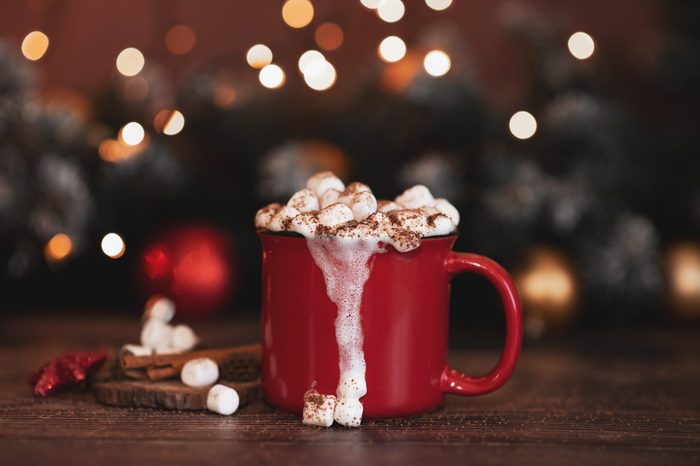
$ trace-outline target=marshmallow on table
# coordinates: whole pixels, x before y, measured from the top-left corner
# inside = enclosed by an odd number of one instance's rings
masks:
[[[339,203],[335,203],[321,210],[318,216],[320,224],[327,227],[332,227],[354,220],[354,215],[352,210],[347,205]]]
[[[190,351],[199,341],[195,333],[189,326],[182,324],[175,326],[172,330],[170,340],[170,347],[180,351]]]
[[[319,200],[320,204],[319,205],[321,209],[325,208],[337,202],[338,202],[338,198],[341,192],[332,188],[325,191],[320,195]]]
[[[145,346],[132,344],[126,344],[121,347],[123,352],[131,354],[135,356],[145,356],[153,354],[153,349]]]
[[[175,313],[175,303],[170,299],[163,296],[155,296],[149,300],[144,315],[144,319],[157,319],[167,323],[171,321]]]
[[[459,225],[460,219],[459,211],[449,202],[445,199],[441,198],[435,199],[434,207],[440,212],[448,216],[454,225],[455,227]]]
[[[345,184],[330,171],[325,171],[313,175],[307,182],[306,187],[314,191],[319,196],[329,189],[334,189],[340,192],[345,191]]]
[[[335,421],[344,426],[349,427],[358,427],[361,423],[363,412],[363,405],[358,399],[350,398],[341,398],[337,399],[333,417]]]
[[[351,398],[355,398],[359,399],[367,394],[367,387],[365,378],[361,373],[350,372],[342,373],[336,390],[337,399]]]
[[[239,396],[235,389],[221,384],[216,384],[210,388],[207,397],[207,408],[211,411],[224,415],[231,415],[238,409],[240,401]]]
[[[290,229],[292,220],[295,217],[300,213],[296,208],[289,206],[284,206],[276,213],[270,221],[267,228],[273,231],[287,231]]]
[[[184,352],[183,350],[170,346],[168,346],[163,348],[159,348],[154,351],[154,353],[159,355],[178,354]]]
[[[204,387],[213,384],[219,378],[219,370],[216,362],[209,358],[195,358],[185,363],[181,371],[181,381],[186,385],[192,387]]]
[[[142,327],[140,339],[143,346],[157,350],[166,348],[170,346],[172,327],[168,324],[158,319],[151,318],[146,321]]]
[[[257,228],[268,228],[269,225],[272,219],[279,211],[283,207],[278,203],[272,203],[258,210],[255,217],[255,224]]]
[[[334,418],[334,412],[336,405],[336,397],[332,395],[319,394],[316,390],[309,390],[304,396],[304,405],[302,419],[303,424],[324,427],[329,427],[333,424]]]
[[[414,209],[425,206],[432,206],[434,202],[434,199],[431,193],[427,187],[423,185],[415,185],[405,191],[395,199],[395,202],[407,209]]]
[[[287,205],[296,209],[301,212],[318,211],[319,209],[319,200],[314,191],[308,188],[305,188],[296,192],[288,201]]]
[[[363,221],[371,214],[377,210],[377,202],[374,196],[371,192],[362,191],[354,195],[350,204],[355,220],[359,222]]]

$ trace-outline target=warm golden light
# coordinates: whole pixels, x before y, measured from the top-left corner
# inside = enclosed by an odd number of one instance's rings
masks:
[[[142,70],[145,64],[145,59],[142,53],[136,48],[131,47],[125,49],[120,52],[116,60],[116,66],[118,71],[125,76],[135,76]]]
[[[307,0],[287,0],[284,4],[282,10],[282,16],[285,23],[292,28],[302,28],[308,25],[312,21],[314,14],[314,9],[312,3]]]
[[[237,95],[235,87],[229,83],[221,83],[216,86],[213,97],[213,101],[215,105],[221,108],[229,108],[235,103]]]
[[[306,75],[317,76],[321,74],[324,70],[327,62],[323,54],[315,50],[308,50],[301,55],[298,61],[298,67],[302,74]]]
[[[318,91],[324,91],[331,88],[335,84],[337,75],[336,76],[336,71],[332,64],[324,60],[322,71],[316,74],[312,73],[304,73],[304,79],[307,85],[312,89]]]
[[[364,6],[370,9],[375,9],[378,7],[382,0],[360,0],[363,6]]]
[[[28,59],[32,61],[36,61],[43,57],[49,46],[49,39],[47,35],[40,31],[33,31],[26,35],[21,45],[22,54]]]
[[[434,9],[432,10],[440,11],[444,10],[449,7],[452,3],[452,0],[425,0],[425,2],[429,8]]]
[[[61,261],[69,255],[72,249],[72,240],[66,234],[60,233],[53,236],[47,243],[44,251],[46,259],[51,262]]]
[[[667,280],[671,299],[676,309],[688,317],[700,318],[700,244],[688,242],[675,245],[667,252],[666,261]]]
[[[384,21],[389,23],[393,23],[398,21],[404,16],[405,10],[405,6],[401,0],[382,0],[379,4],[376,11],[380,19]]]
[[[101,248],[104,254],[113,259],[117,259],[123,256],[125,252],[125,244],[122,238],[118,234],[114,233],[107,233],[103,238],[101,242]]]
[[[577,32],[572,34],[568,40],[568,48],[571,54],[576,58],[580,60],[584,60],[590,58],[593,54],[595,50],[595,43],[592,37],[588,34],[584,32]]]
[[[285,79],[285,74],[283,70],[277,65],[273,64],[268,64],[260,70],[259,75],[259,80],[262,85],[268,88],[273,89],[281,87],[284,83]]]
[[[272,52],[270,48],[263,44],[256,44],[249,49],[246,55],[246,60],[248,64],[252,67],[256,69],[260,69],[272,62],[273,56]]]
[[[99,144],[98,151],[101,158],[105,161],[113,163],[118,163],[129,159],[141,152],[146,145],[147,140],[144,137],[144,141],[140,144],[135,146],[131,146],[126,144],[120,140],[114,139],[105,139]]]
[[[383,39],[379,45],[378,50],[379,55],[382,60],[389,63],[393,63],[402,59],[406,53],[406,46],[403,40],[396,36],[389,36]]]
[[[186,122],[183,114],[177,110],[163,110],[156,115],[154,122],[155,129],[166,135],[175,135],[182,131]]]
[[[510,131],[517,139],[528,139],[534,135],[537,129],[537,123],[535,117],[527,111],[518,111],[510,117],[509,126]]]
[[[327,22],[322,24],[316,29],[314,37],[316,42],[319,47],[325,50],[330,51],[337,49],[342,45],[344,38],[343,30],[335,23],[331,22]]]
[[[145,134],[144,128],[140,124],[136,122],[129,122],[120,130],[119,135],[120,140],[127,145],[132,146],[138,145],[144,140]]]
[[[438,50],[432,50],[426,54],[423,63],[425,71],[431,76],[438,77],[445,75],[451,69],[451,59],[444,51]]]
[[[171,53],[179,55],[185,54],[191,50],[192,50],[196,42],[196,36],[192,28],[186,25],[175,25],[168,30],[165,36],[165,43],[166,47]]]

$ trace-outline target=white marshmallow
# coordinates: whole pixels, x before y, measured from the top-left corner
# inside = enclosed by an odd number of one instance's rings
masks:
[[[338,198],[341,193],[340,191],[331,188],[323,192],[320,197],[320,208],[322,209],[337,202],[338,202]]]
[[[407,229],[394,227],[389,233],[389,243],[399,252],[407,252],[420,246],[421,239],[420,235]]]
[[[359,399],[367,394],[366,380],[363,374],[354,372],[348,372],[341,374],[336,391],[337,399],[343,399],[352,398]]]
[[[381,200],[377,202],[378,205],[377,210],[380,212],[387,213],[396,210],[400,209],[400,206],[393,201],[385,200]]]
[[[348,398],[343,399],[339,398],[336,403],[334,414],[334,420],[340,424],[349,427],[358,427],[361,423],[363,411],[363,405],[359,400]]]
[[[131,344],[126,344],[121,347],[123,352],[131,354],[135,356],[143,356],[152,355],[153,349],[148,347],[139,345]]]
[[[319,196],[326,191],[330,189],[334,189],[340,192],[345,191],[345,184],[330,171],[325,171],[316,174],[309,178],[306,187],[314,191]]]
[[[256,228],[268,228],[270,223],[273,218],[281,208],[281,204],[277,203],[272,203],[258,210],[255,217],[255,224]]]
[[[320,222],[317,213],[313,212],[302,212],[293,219],[292,222],[291,230],[300,234],[308,238],[316,235],[316,230]]]
[[[332,395],[319,394],[316,390],[309,390],[304,396],[304,405],[302,417],[303,424],[324,427],[329,427],[333,424],[334,418],[334,413],[336,405],[336,397]]]
[[[148,306],[143,314],[146,319],[151,319],[151,318],[160,320],[166,323],[170,322],[174,316],[175,312],[175,303],[170,299],[164,296],[160,296],[149,299]]]
[[[447,215],[440,213],[428,216],[428,226],[429,234],[425,236],[435,236],[446,235],[450,233],[454,230],[454,224]]]
[[[421,210],[417,210],[401,209],[403,210],[398,210],[391,213],[391,217],[399,227],[416,233],[421,236],[427,236],[431,233],[425,215]]]
[[[287,205],[293,207],[301,212],[318,211],[319,209],[319,200],[315,193],[311,189],[305,188],[296,192],[289,200]]]
[[[186,385],[192,387],[204,387],[213,384],[219,378],[219,370],[216,362],[209,358],[195,358],[185,363],[181,371],[181,381]]]
[[[352,182],[338,197],[337,202],[350,206],[352,205],[353,199],[358,193],[365,192],[371,193],[372,192],[369,186],[363,183],[359,182]]]
[[[174,327],[171,333],[170,346],[175,349],[182,351],[189,351],[197,344],[199,340],[193,330],[188,325],[181,324]]]
[[[207,397],[207,407],[209,410],[222,415],[230,415],[236,412],[240,403],[240,399],[236,390],[225,385],[217,384],[210,388]]]
[[[405,191],[395,199],[395,202],[407,209],[413,209],[425,206],[432,206],[434,202],[434,198],[427,187],[423,185],[415,185]]]
[[[320,224],[329,227],[333,227],[345,223],[354,219],[353,211],[347,206],[343,204],[337,203],[329,206],[323,209],[319,212],[319,218]]]
[[[300,212],[296,208],[289,206],[283,206],[274,216],[269,223],[267,228],[272,231],[288,231],[290,228],[292,219],[297,216]]]
[[[158,319],[152,319],[147,320],[142,327],[140,339],[142,345],[154,349],[154,350],[163,349],[169,346],[171,337],[172,327],[168,324]]]
[[[354,219],[359,222],[363,221],[371,214],[377,210],[377,201],[372,193],[363,191],[354,195],[350,206],[354,215]]]
[[[443,198],[439,198],[435,200],[434,207],[440,212],[448,216],[456,228],[459,224],[460,220],[460,215],[458,210],[449,202]]]
[[[163,348],[159,348],[154,351],[155,354],[165,354],[163,355],[172,354],[178,354],[183,352],[183,350],[170,346],[168,346]]]

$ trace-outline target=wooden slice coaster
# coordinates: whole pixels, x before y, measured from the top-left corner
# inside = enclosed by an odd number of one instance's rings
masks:
[[[112,406],[156,408],[174,410],[207,410],[206,402],[209,387],[199,388],[189,387],[177,381],[171,380],[158,382],[135,380],[114,380],[94,383],[94,390],[97,401],[103,404]],[[235,389],[240,396],[240,407],[259,398],[260,394],[260,381],[256,380],[251,382],[219,382],[222,384]]]

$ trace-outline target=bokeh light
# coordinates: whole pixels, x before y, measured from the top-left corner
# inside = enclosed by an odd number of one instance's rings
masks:
[[[268,88],[273,89],[281,87],[284,83],[285,79],[285,74],[283,70],[278,65],[272,64],[268,64],[260,70],[259,75],[259,80],[262,85]]]
[[[700,319],[700,244],[693,242],[684,242],[672,246],[666,254],[666,271],[670,297],[675,311],[687,318]]]
[[[307,85],[312,89],[318,91],[324,91],[331,88],[335,84],[337,76],[336,71],[332,64],[324,60],[323,67],[319,73],[304,73],[304,79]]]
[[[441,11],[447,9],[452,4],[452,0],[425,0],[426,5],[430,8],[437,11]]]
[[[113,259],[117,259],[123,256],[125,252],[125,244],[122,238],[116,233],[111,232],[105,235],[101,242],[101,248],[104,254]]]
[[[21,47],[22,54],[29,60],[36,61],[43,57],[49,46],[49,39],[47,35],[40,31],[33,31],[26,35],[22,42]]]
[[[157,131],[166,135],[175,135],[182,131],[186,122],[183,114],[177,110],[163,110],[158,113],[154,119],[154,127]]]
[[[577,32],[572,34],[568,40],[568,48],[571,54],[576,58],[580,60],[584,60],[590,58],[593,54],[595,50],[595,43],[592,37],[588,34],[584,32]]]
[[[314,36],[317,45],[324,50],[331,51],[337,49],[342,45],[344,38],[343,30],[335,23],[331,22],[327,22],[320,25],[316,30]]]
[[[46,245],[44,251],[46,259],[50,262],[55,262],[63,260],[69,255],[72,250],[72,241],[70,237],[63,233],[58,233],[49,240]]]
[[[273,56],[272,52],[270,48],[263,44],[256,44],[249,49],[246,55],[246,59],[248,64],[252,67],[256,69],[260,69],[268,65],[272,62]]]
[[[432,50],[426,54],[423,63],[425,71],[431,76],[438,77],[445,75],[451,69],[451,59],[444,51],[438,50]]]
[[[375,9],[378,7],[382,0],[360,0],[361,4],[366,7],[370,9]]]
[[[303,75],[309,75],[316,76],[321,74],[325,68],[326,60],[323,54],[316,50],[308,50],[301,55],[298,61],[298,65],[299,69]]]
[[[406,53],[406,46],[404,41],[400,38],[396,36],[389,36],[383,39],[379,45],[378,50],[379,55],[382,60],[389,63],[393,63],[402,59]]]
[[[282,7],[282,18],[287,25],[293,28],[302,28],[308,25],[312,21],[314,14],[314,9],[312,3],[307,0],[287,0]]]
[[[393,23],[398,21],[404,16],[405,10],[405,6],[401,0],[382,0],[379,4],[376,11],[380,19],[384,21],[389,23]]]
[[[145,64],[145,59],[142,53],[137,48],[130,47],[121,51],[117,57],[116,62],[117,69],[123,76],[135,76],[142,70]]]
[[[196,42],[196,36],[192,28],[186,25],[175,25],[168,30],[165,36],[165,44],[167,49],[173,54],[182,55],[192,50]]]
[[[537,123],[535,117],[527,111],[518,111],[510,117],[509,128],[512,135],[519,139],[527,139],[533,136],[537,129]]]
[[[140,144],[144,140],[145,134],[144,128],[140,124],[136,122],[129,122],[120,130],[119,135],[120,140],[125,144],[130,146],[134,146]]]

